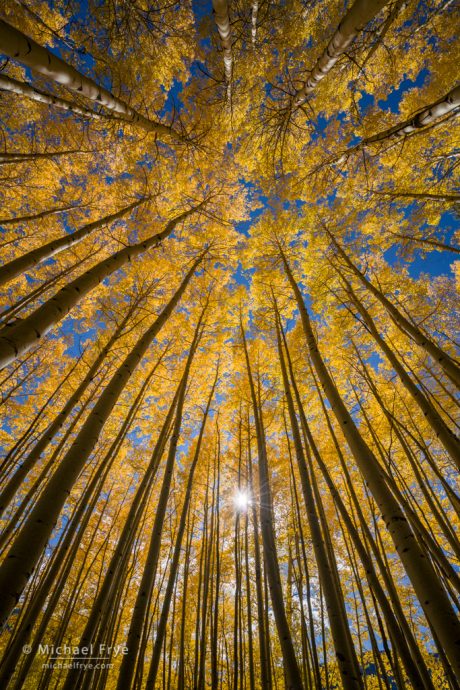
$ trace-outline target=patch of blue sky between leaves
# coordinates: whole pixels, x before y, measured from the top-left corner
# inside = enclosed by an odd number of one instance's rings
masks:
[[[394,113],[399,113],[399,106],[405,94],[410,90],[416,88],[422,88],[428,80],[430,72],[427,68],[423,68],[414,80],[405,77],[400,83],[398,87],[394,89],[390,92],[385,100],[379,100],[378,104],[381,109],[385,111],[389,110]]]

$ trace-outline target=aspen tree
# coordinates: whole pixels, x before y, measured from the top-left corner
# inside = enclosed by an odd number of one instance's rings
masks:
[[[182,213],[167,223],[164,230],[140,242],[125,247],[108,258],[103,260],[72,281],[46,302],[38,308],[18,325],[0,331],[0,367],[5,366],[25,352],[41,338],[68,313],[74,305],[78,303],[81,298],[93,289],[106,277],[147,250],[158,246],[161,241],[170,235],[178,224],[203,206],[203,202],[195,207]]]
[[[330,231],[326,227],[326,230],[334,246],[349,268],[358,278],[363,285],[373,294],[386,310],[393,321],[400,330],[411,338],[414,342],[425,350],[442,368],[449,378],[460,388],[460,368],[454,360],[444,351],[424,334],[420,330],[413,322],[409,321],[373,283],[353,263]]]
[[[289,690],[302,690],[303,686],[286,615],[280,578],[279,567],[273,523],[273,513],[264,430],[252,375],[244,330],[241,322],[240,327],[244,350],[252,403],[257,434],[259,465],[259,484],[261,527],[265,563],[269,582],[270,594],[285,664],[285,671]]]
[[[307,98],[314,90],[316,86],[332,69],[340,57],[354,41],[357,36],[364,28],[382,9],[386,5],[388,0],[356,0],[342,19],[326,48],[316,62],[302,86],[296,93],[294,102],[296,106],[303,104]]]
[[[377,459],[362,437],[351,416],[344,404],[320,353],[303,298],[281,246],[279,246],[280,255],[300,313],[309,353],[319,379],[358,466],[370,489],[379,507],[398,554],[411,581],[426,616],[439,638],[454,672],[459,665],[457,650],[460,640],[460,625],[445,590],[439,581],[432,565],[417,540],[402,509],[388,485]]]
[[[232,50],[232,45],[231,30],[229,16],[228,4],[227,0],[212,0],[213,7],[216,25],[220,36],[223,52],[224,68],[226,87],[226,93],[227,103],[231,98],[232,66],[233,65]]]
[[[311,486],[311,479],[303,449],[292,396],[290,390],[286,366],[282,347],[278,308],[274,301],[278,349],[278,353],[282,372],[284,391],[286,397],[301,483],[317,565],[323,587],[329,621],[332,631],[336,656],[338,661],[342,682],[344,688],[362,688],[361,673],[348,626],[342,593],[336,583],[330,561],[328,557]]]
[[[79,474],[96,443],[103,426],[135,368],[139,363],[149,346],[171,314],[182,296],[196,269],[205,256],[201,254],[194,262],[176,292],[149,329],[145,332],[114,374],[66,455],[53,475],[14,542],[0,569],[0,612],[2,623],[6,620],[19,598],[53,530],[60,512]]]
[[[57,96],[52,95],[33,87],[25,82],[21,82],[5,75],[0,74],[0,89],[12,93],[23,96],[32,100],[38,102],[53,106],[60,110],[67,112],[71,112],[77,115],[96,120],[99,120],[101,116],[95,111],[78,105]]]
[[[218,365],[216,368],[216,375],[212,385],[204,413],[192,461],[189,470],[184,500],[171,563],[167,586],[165,592],[164,602],[156,631],[156,636],[146,684],[146,689],[155,688],[156,677],[160,660],[160,656],[166,630],[166,625],[172,596],[172,592],[175,585],[182,545],[182,540],[184,535],[192,490],[195,469],[200,456],[201,446],[208,416],[218,377]]]
[[[64,250],[74,246],[97,230],[121,218],[149,199],[142,198],[130,204],[122,209],[99,220],[86,224],[74,232],[52,241],[17,258],[9,262],[0,268],[0,285],[4,284],[32,267],[36,266],[39,262],[51,257]]]
[[[33,468],[55,436],[63,426],[75,407],[80,401],[89,386],[92,382],[111,349],[121,335],[132,316],[138,304],[134,301],[101,350],[89,368],[86,374],[55,418],[47,427],[26,457],[22,458],[14,473],[2,490],[0,497],[0,513],[5,510],[27,474]]]
[[[460,469],[460,446],[458,440],[455,435],[447,425],[426,396],[419,389],[409,376],[395,354],[379,332],[369,312],[357,296],[352,287],[345,277],[341,273],[341,278],[345,286],[346,291],[359,312],[374,339],[384,353],[388,360],[399,377],[402,383],[419,406],[424,416],[458,468]]]
[[[153,132],[176,143],[183,141],[173,128],[162,123],[150,120],[89,78],[83,75],[70,65],[47,49],[43,47],[14,27],[0,19],[0,51],[9,57],[29,67],[34,71],[54,80],[68,89],[86,98],[96,104],[114,112],[116,116],[134,124],[149,132]]]
[[[195,330],[182,380],[177,402],[175,419],[167,457],[164,470],[163,480],[159,497],[149,545],[147,559],[136,598],[127,638],[127,645],[129,652],[122,661],[117,685],[119,689],[131,687],[136,665],[137,658],[146,609],[151,594],[160,551],[163,526],[173,473],[173,469],[182,421],[182,417],[188,379],[192,362],[202,334],[206,306],[198,320]],[[199,265],[195,263],[193,270]]]

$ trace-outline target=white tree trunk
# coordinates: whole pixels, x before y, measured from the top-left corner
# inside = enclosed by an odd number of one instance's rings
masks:
[[[24,96],[32,100],[55,107],[66,112],[70,112],[83,117],[99,120],[101,116],[96,112],[88,108],[76,104],[54,95],[48,94],[35,88],[30,85],[7,76],[0,73],[0,89]]]
[[[340,23],[326,48],[317,61],[303,85],[296,93],[294,102],[296,106],[300,106],[313,91],[318,83],[330,72],[340,57],[348,48],[363,29],[379,12],[387,4],[388,0],[356,0]]]
[[[47,49],[43,47],[14,27],[0,19],[0,52],[41,74],[64,86],[68,89],[111,111],[124,120],[140,126],[145,130],[176,141],[181,141],[181,137],[170,127],[161,123],[150,120],[139,113],[133,108],[91,79],[82,74],[70,65]]]
[[[231,94],[231,86],[233,65],[231,31],[227,0],[212,0],[213,7],[215,15],[215,20],[220,37],[223,51],[224,61],[224,67],[225,79],[227,87],[227,100],[230,100]]]
[[[0,286],[8,282],[28,269],[37,265],[40,261],[51,257],[64,250],[74,246],[88,236],[95,230],[120,218],[135,208],[147,199],[143,198],[137,200],[128,206],[116,212],[96,221],[85,225],[73,233],[65,235],[23,255],[5,264],[0,270]]]
[[[149,249],[156,246],[173,231],[177,224],[203,206],[204,202],[169,221],[162,232],[158,233],[143,241],[126,247],[100,262],[65,286],[54,296],[42,305],[26,318],[15,326],[3,328],[0,332],[0,367],[4,367],[26,352],[42,338],[56,324],[69,313],[70,309],[85,295],[116,270]]]

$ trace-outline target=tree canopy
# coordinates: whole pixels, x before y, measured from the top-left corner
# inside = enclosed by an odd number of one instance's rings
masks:
[[[460,252],[457,117],[460,112],[458,17],[450,0],[281,0],[171,0],[7,0],[0,9],[0,174],[1,178],[0,445],[0,551],[1,687],[76,690],[282,690],[455,690],[460,687],[460,551],[458,289]]]

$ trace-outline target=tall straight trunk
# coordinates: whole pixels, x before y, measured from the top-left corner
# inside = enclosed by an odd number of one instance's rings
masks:
[[[221,42],[223,53],[225,79],[227,90],[227,100],[230,100],[231,95],[232,67],[233,60],[232,55],[232,42],[231,29],[228,4],[227,0],[212,0],[215,19]]]
[[[211,644],[211,686],[212,690],[218,690],[219,682],[219,674],[218,670],[219,666],[218,651],[219,613],[221,570],[221,547],[223,550],[220,540],[220,512],[218,508],[216,519],[216,537],[215,541],[216,545],[216,562],[214,583],[214,598],[213,609],[211,613],[212,619]],[[221,438],[218,420],[216,420],[216,431],[217,439],[215,456],[216,458],[217,490],[217,501],[219,504],[220,496],[221,466]]]
[[[3,265],[0,269],[0,287],[32,267],[34,267],[40,262],[51,257],[64,250],[74,246],[82,240],[97,230],[108,224],[113,222],[129,213],[138,206],[148,200],[148,198],[141,198],[116,212],[108,215],[96,221],[86,224],[73,233],[65,235],[33,250]]]
[[[101,470],[97,470],[84,493],[79,505],[65,533],[64,539],[56,551],[37,592],[33,596],[19,627],[8,653],[2,661],[0,681],[6,687],[11,675],[17,667],[22,655],[23,645],[28,642],[35,624],[41,614],[40,622],[31,645],[31,651],[23,661],[20,672],[15,680],[15,688],[22,688],[30,668],[38,651],[44,635],[49,628],[49,622],[62,596],[62,592],[70,574],[83,537],[98,500],[106,478],[117,455],[113,455]],[[43,610],[46,601],[46,608]]]
[[[178,387],[152,452],[149,464],[137,489],[129,510],[125,523],[103,581],[93,605],[80,641],[80,647],[88,646],[94,638],[97,630],[105,620],[105,613],[113,596],[113,592],[116,587],[120,572],[126,564],[126,560],[129,556],[131,548],[150,494],[151,489],[159,467],[168,438],[181,386]]]
[[[54,419],[42,433],[30,452],[20,463],[15,472],[3,489],[0,495],[0,514],[6,509],[26,476],[35,465],[61,428],[77,404],[81,401],[82,397],[98,372],[113,345],[121,335],[126,325],[133,314],[135,308],[135,304],[129,309],[93,362],[85,376],[68,399],[63,407]]]
[[[372,560],[357,529],[354,524],[342,499],[320,454],[314,445],[314,457],[322,473],[332,497],[360,558],[370,589],[375,596],[383,612],[385,620],[397,651],[401,656],[409,678],[414,688],[418,688],[426,690],[435,690],[425,665],[420,665],[420,658],[414,659],[401,629],[391,607],[389,599],[380,582]],[[301,408],[302,423],[307,428],[307,423],[303,408]],[[296,396],[299,402],[298,390]]]
[[[255,681],[254,654],[252,618],[252,600],[251,585],[249,563],[249,538],[248,533],[249,529],[249,514],[247,510],[245,518],[244,531],[245,581],[246,592],[247,622],[248,650],[249,685],[249,690],[255,690],[256,686]]]
[[[366,26],[381,10],[387,4],[389,0],[355,0],[341,21],[326,48],[316,62],[302,86],[296,93],[294,102],[296,106],[303,104],[308,96],[313,92],[319,82],[329,73],[336,63]]]
[[[198,437],[197,443],[192,462],[190,467],[179,525],[175,539],[176,539],[167,586],[165,592],[162,610],[160,616],[156,631],[156,635],[148,677],[145,686],[146,690],[154,690],[161,654],[162,646],[164,642],[167,622],[172,595],[176,580],[182,548],[182,541],[185,530],[190,501],[193,485],[194,474],[200,455],[202,441],[208,416],[218,377],[218,369],[216,369],[216,374],[208,399]]]
[[[182,601],[181,620],[179,640],[179,657],[177,675],[177,690],[185,690],[185,640],[187,613],[187,608],[189,577],[191,554],[191,548],[193,539],[194,525],[194,521],[195,515],[193,517],[191,526],[187,528],[188,537],[186,546],[182,581]]]
[[[0,164],[10,164],[24,162],[37,162],[43,160],[52,160],[64,156],[74,154],[93,153],[90,151],[84,151],[80,149],[68,149],[52,152],[53,151],[43,152],[31,152],[25,153],[17,152],[0,152]]]
[[[363,361],[358,349],[354,343],[354,349],[365,372],[365,378],[373,395],[386,418],[391,428],[399,442],[407,458],[425,499],[457,558],[460,559],[460,545],[458,539],[445,514],[444,509],[432,487],[432,481],[429,477],[410,446],[406,440],[400,428],[396,425],[394,420],[385,405],[374,383],[365,368],[365,364]]]
[[[101,120],[100,114],[89,108],[77,104],[60,97],[50,94],[36,88],[25,82],[22,82],[2,74],[0,74],[0,90],[6,91],[23,96],[31,100],[55,107],[57,109],[72,113],[76,115],[96,120]]]
[[[460,659],[458,653],[460,642],[460,622],[442,585],[424,549],[420,546],[398,501],[389,486],[376,457],[362,437],[345,405],[320,353],[304,301],[281,246],[279,246],[280,255],[299,310],[310,357],[319,379],[360,471],[375,499],[402,563],[428,620],[436,633],[455,672],[460,670]]]
[[[140,642],[143,628],[146,622],[147,607],[153,590],[154,580],[161,549],[161,539],[173,473],[176,454],[182,423],[182,417],[189,374],[195,352],[201,337],[204,314],[203,310],[198,321],[190,348],[185,369],[181,381],[181,388],[178,397],[175,420],[164,470],[163,480],[157,505],[144,569],[134,605],[126,644],[130,652],[123,657],[117,683],[117,690],[128,690],[132,685],[135,674]]]
[[[206,680],[207,641],[208,621],[208,611],[212,602],[212,589],[210,593],[214,572],[215,560],[214,556],[218,548],[215,541],[217,514],[217,468],[214,462],[213,469],[212,496],[211,505],[211,518],[210,522],[209,535],[207,540],[203,572],[204,578],[202,590],[201,622],[200,635],[198,642],[199,646],[198,653],[199,660],[198,665],[198,674],[196,686],[196,690],[205,690]]]
[[[9,328],[5,328],[0,331],[0,367],[4,367],[28,350],[35,344],[54,326],[89,292],[115,271],[144,252],[158,245],[161,241],[172,233],[177,224],[202,207],[204,202],[186,211],[168,222],[164,230],[136,244],[127,246],[94,266],[64,287],[55,295],[37,309],[19,324]]]
[[[80,206],[67,205],[69,206],[57,207],[27,215],[17,216],[13,218],[0,218],[0,226],[4,227],[10,225],[15,225],[28,222],[34,220],[39,220],[46,217],[71,210]]]
[[[265,432],[263,427],[262,412],[259,407],[252,375],[244,330],[241,322],[240,326],[246,362],[247,373],[250,389],[256,429],[259,461],[259,492],[262,539],[266,569],[274,615],[284,662],[287,685],[287,690],[303,690],[303,684],[286,615],[275,537],[272,501],[265,436]]]
[[[103,427],[119,397],[148,348],[171,314],[181,298],[196,269],[203,259],[202,253],[194,262],[178,289],[152,325],[147,330],[116,371],[101,395],[74,442],[59,465],[15,540],[0,570],[0,624],[4,623],[17,602],[39,559],[54,528],[55,524],[73,486],[98,440]]]
[[[452,203],[460,203],[460,194],[444,193],[437,193],[421,192],[423,193],[410,192],[402,190],[390,190],[386,191],[382,190],[375,190],[371,192],[374,195],[388,196],[392,199],[406,198],[423,201],[443,202]]]
[[[459,470],[460,468],[460,443],[456,436],[446,424],[436,409],[410,377],[394,352],[380,334],[375,323],[367,309],[358,297],[345,277],[340,273],[347,293],[360,314],[371,335],[386,357],[404,386],[418,406],[430,426]]]
[[[359,664],[349,629],[343,596],[339,582],[338,573],[333,572],[333,565],[328,556],[324,538],[322,533],[312,488],[312,478],[305,458],[286,366],[281,338],[282,327],[279,321],[278,307],[274,304],[275,311],[278,351],[286,400],[289,414],[295,450],[312,542],[320,580],[323,588],[329,622],[331,629],[338,666],[344,690],[350,689],[363,688]]]
[[[442,368],[448,377],[460,388],[460,368],[453,358],[432,341],[416,326],[403,315],[390,301],[355,265],[329,230],[325,228],[334,246],[347,265],[363,284],[376,298],[380,302],[396,325],[405,335],[410,337],[414,342],[425,350]]]
[[[52,52],[43,47],[14,27],[0,19],[0,52],[54,81],[65,86],[69,90],[78,94],[114,113],[117,117],[140,127],[148,132],[152,132],[178,143],[182,141],[181,137],[172,127],[150,120],[89,78],[85,76]]]
[[[105,641],[97,636],[98,629],[108,629],[110,617],[110,608],[114,609],[114,603],[117,599],[121,587],[124,581],[123,577],[126,572],[138,528],[141,521],[169,434],[178,395],[177,390],[169,409],[152,452],[150,460],[143,477],[137,488],[125,522],[102,582],[99,587],[79,642],[79,648],[86,647],[97,640],[101,642]],[[72,667],[67,675],[65,687],[69,689],[78,686],[83,680],[84,670],[78,667]]]
[[[251,501],[253,530],[255,575],[258,631],[261,690],[270,690],[271,686],[271,676],[269,666],[269,659],[267,653],[267,645],[266,641],[268,632],[265,626],[264,609],[264,603],[262,589],[262,560],[260,550],[260,543],[258,513],[255,498],[252,467],[251,444],[251,429],[249,415],[248,413],[247,422],[247,434],[248,456],[247,462],[249,481],[250,495],[253,497]]]
[[[354,484],[350,476],[346,462],[330,420],[328,411],[326,407],[317,381],[312,370],[311,371],[319,398],[325,420],[344,474],[349,495],[365,538],[363,544],[369,544],[379,567],[380,575],[384,582],[399,625],[410,650],[410,654],[414,660],[415,668],[423,678],[423,682],[427,688],[430,688],[431,678],[418,644],[408,623],[401,604],[396,587],[392,578],[388,565],[378,548],[377,542],[372,533],[364,514],[356,493]],[[417,688],[416,675],[413,671],[411,676]],[[408,666],[410,666],[410,658],[406,657]]]
[[[347,161],[350,156],[376,144],[383,143],[389,143],[390,147],[405,139],[405,137],[430,130],[442,124],[448,119],[455,117],[460,113],[460,86],[457,86],[435,102],[421,108],[417,113],[389,128],[363,138],[356,144],[330,157],[325,163],[321,163],[312,170],[316,172],[324,167],[324,165],[339,164]]]

